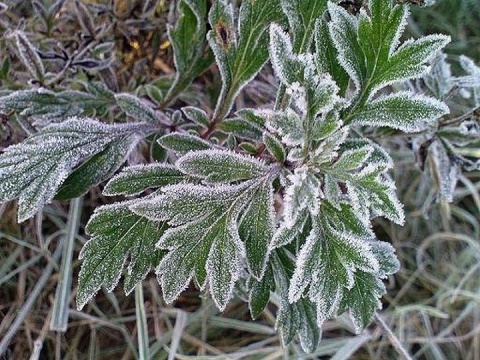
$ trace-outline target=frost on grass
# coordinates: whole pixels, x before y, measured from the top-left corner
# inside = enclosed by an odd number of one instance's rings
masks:
[[[90,119],[71,118],[63,123],[50,125],[39,132],[31,136],[21,143],[6,148],[0,156],[0,201],[7,201],[19,198],[19,205],[18,218],[20,222],[28,219],[52,199],[62,183],[74,168],[85,159],[103,150],[110,144],[121,139],[130,144],[136,143],[150,128],[144,124],[107,125]]]
[[[102,286],[108,291],[112,291],[116,286],[122,274],[128,258],[127,270],[125,274],[124,289],[127,295],[132,291],[138,282],[142,281],[150,270],[157,266],[165,252],[155,249],[155,245],[165,228],[164,224],[151,221],[132,212],[129,208],[134,202],[128,201],[97,208],[87,224],[86,231],[92,237],[84,246],[80,254],[79,258],[83,260],[81,270],[79,274],[79,281],[77,293],[77,308],[81,309],[87,302],[91,300]]]

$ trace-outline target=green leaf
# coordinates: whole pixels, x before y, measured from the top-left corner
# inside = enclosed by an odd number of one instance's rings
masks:
[[[75,198],[85,194],[91,188],[112,176],[121,166],[132,149],[132,145],[135,147],[136,143],[131,144],[131,138],[123,138],[109,144],[105,149],[93,156],[77,168],[67,177],[55,196],[55,199],[64,200]]]
[[[103,194],[109,196],[123,195],[128,196],[134,196],[139,194],[148,189],[156,188],[160,188],[164,186],[179,183],[185,180],[185,175],[174,167],[174,166],[162,163],[152,163],[145,165],[135,165],[125,168],[108,182],[103,190]]]
[[[249,292],[249,307],[252,319],[256,319],[260,315],[267,305],[269,301],[270,297],[270,293],[275,290],[275,283],[271,266],[268,266],[261,280],[257,280],[253,277],[250,278],[248,283],[250,291]]]
[[[286,157],[286,152],[283,146],[279,140],[274,136],[269,134],[268,132],[264,132],[263,137],[263,141],[266,147],[266,148],[273,156],[278,162],[282,163],[285,161]]]
[[[308,51],[313,40],[314,28],[316,20],[321,17],[327,8],[327,0],[281,0],[281,5],[283,10],[287,17],[291,29],[293,33],[293,49],[295,53],[303,53]]]
[[[62,121],[66,118],[95,111],[102,111],[106,105],[113,101],[110,99],[102,96],[74,90],[67,90],[56,93],[43,88],[33,89],[14,91],[5,96],[0,97],[0,111],[5,111],[14,110],[20,115],[33,118],[35,122],[41,124],[53,122]]]
[[[314,58],[317,71],[320,74],[330,74],[340,89],[339,93],[344,95],[349,83],[349,76],[337,60],[338,54],[329,32],[328,25],[326,21],[320,18],[318,18],[315,25],[315,49]]]
[[[258,183],[253,180],[236,185],[224,185],[217,187],[187,184],[174,185],[163,188],[163,194],[140,202],[131,206],[132,210],[139,214],[156,221],[168,221],[171,227],[161,238],[157,246],[169,251],[160,264],[157,271],[166,302],[171,302],[177,298],[194,277],[202,290],[208,281],[210,292],[215,303],[220,310],[224,310],[233,293],[234,286],[240,274],[241,260],[245,253],[245,246],[240,238],[238,230],[239,217],[243,209],[251,200]]]
[[[316,321],[317,316],[316,311],[316,306],[306,297],[300,299],[294,303],[288,302],[288,287],[289,279],[292,273],[293,264],[286,252],[278,250],[273,258],[275,271],[274,275],[276,286],[276,291],[280,298],[280,307],[278,311],[275,327],[279,330],[283,345],[286,346],[293,341],[296,335],[298,334],[303,349],[309,353],[313,352],[318,346],[321,336],[321,327],[317,326]]]
[[[155,244],[163,233],[165,228],[164,224],[151,221],[130,211],[131,201],[98,207],[87,224],[86,231],[92,237],[84,246],[79,256],[83,261],[80,273],[77,294],[77,306],[79,310],[94,296],[101,286],[105,287],[107,291],[112,291],[117,285],[128,258],[129,262],[125,275],[124,290],[127,295],[133,290],[136,284],[143,280],[149,271],[158,264],[163,255],[162,251],[156,249]]]
[[[354,284],[354,277],[355,271],[361,270],[376,274],[379,268],[378,261],[367,242],[349,233],[337,231],[324,221],[322,223],[315,221],[311,232],[298,256],[295,271],[291,280],[288,297],[290,302],[297,302],[308,288],[307,293],[310,300],[317,305],[317,323],[319,327],[336,312],[344,293],[351,289]],[[327,217],[322,214],[322,218]]]
[[[354,285],[350,290],[344,293],[342,301],[340,305],[340,312],[348,311],[355,327],[356,333],[360,333],[363,328],[367,327],[370,323],[376,310],[382,308],[382,304],[379,298],[387,292],[382,281],[373,274],[362,271],[356,271],[354,275]]]
[[[328,11],[332,20],[328,24],[331,38],[338,53],[337,58],[339,62],[353,81],[358,90],[365,81],[366,67],[363,51],[359,43],[357,36],[357,29],[358,25],[357,19],[341,7],[329,2],[328,7]]]
[[[154,110],[150,107],[143,101],[137,97],[133,95],[126,93],[122,93],[120,94],[115,94],[115,99],[118,105],[127,115],[139,120],[147,121],[156,124],[159,122]]]
[[[395,184],[385,173],[385,168],[381,166],[377,167],[375,164],[371,164],[358,173],[352,176],[346,183],[349,196],[353,206],[357,213],[367,218],[378,216],[382,216],[402,226],[405,220],[402,204],[398,199],[395,192]]]
[[[370,102],[363,106],[354,113],[351,118],[350,123],[358,125],[383,126],[389,127],[407,132],[417,132],[423,129],[430,123],[442,116],[449,113],[449,108],[444,103],[433,98],[408,92],[400,92],[381,97]]]
[[[205,128],[209,128],[210,122],[208,116],[204,110],[192,106],[182,107],[182,111],[188,119]]]
[[[191,151],[211,149],[213,145],[206,141],[194,135],[188,134],[179,133],[175,132],[170,134],[165,135],[158,139],[158,143],[163,147],[176,153],[182,155],[187,153]]]
[[[250,202],[246,207],[239,226],[239,233],[241,240],[245,243],[247,264],[250,273],[258,280],[262,279],[265,270],[270,252],[270,245],[272,241],[275,224],[275,220],[273,192],[273,187],[271,181],[265,181],[256,186],[259,186],[254,193]]]
[[[102,151],[113,143],[129,144],[129,150],[144,136],[152,130],[151,125],[143,123],[114,125],[108,125],[89,119],[72,118],[62,123],[49,125],[19,144],[8,147],[0,157],[0,201],[6,201],[19,198],[19,207],[18,218],[19,222],[29,219],[47,203],[51,201],[59,188],[75,167],[86,159]],[[124,152],[125,157],[129,154]]]
[[[283,15],[279,0],[273,0],[269,2],[253,0],[242,1],[238,16],[238,31],[234,25],[233,7],[224,0],[217,0],[213,5],[209,14],[209,19],[212,29],[207,35],[211,47],[215,55],[222,79],[222,89],[216,106],[214,118],[220,120],[224,118],[232,108],[234,99],[242,88],[255,77],[268,59],[268,34],[267,30],[270,23],[283,20]]]
[[[266,175],[267,170],[266,166],[260,161],[255,158],[238,154],[232,151],[222,150],[204,150],[198,151],[190,152],[179,159],[175,164],[177,168],[186,174],[203,179],[208,183],[228,183],[241,180],[247,180]]]
[[[168,34],[173,50],[175,67],[176,69],[175,78],[167,94],[163,100],[163,104],[168,104],[177,95],[189,86],[193,79],[209,68],[213,61],[213,55],[207,46],[206,35],[206,22],[207,4],[206,0],[181,0],[178,5],[178,9],[181,14],[173,28],[169,28]]]

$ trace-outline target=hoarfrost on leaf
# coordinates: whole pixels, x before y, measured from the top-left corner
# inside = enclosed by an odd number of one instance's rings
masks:
[[[142,281],[151,269],[157,266],[164,253],[155,249],[155,244],[165,229],[165,224],[154,222],[132,212],[129,208],[135,201],[127,201],[97,208],[87,224],[86,229],[91,238],[84,246],[79,257],[83,261],[80,273],[77,294],[77,308],[81,309],[91,299],[102,286],[108,291],[112,291],[116,287],[128,258],[129,262],[125,276],[124,289],[127,295],[132,291],[138,282]]]
[[[143,123],[131,124],[109,125],[90,119],[71,118],[62,123],[50,125],[20,143],[6,148],[0,156],[0,201],[8,201],[19,197],[19,205],[18,218],[19,222],[29,219],[48,202],[52,200],[60,186],[74,168],[85,159],[101,151],[111,144],[121,139],[131,146],[135,144],[152,129],[148,124]],[[124,154],[125,158],[129,154]]]

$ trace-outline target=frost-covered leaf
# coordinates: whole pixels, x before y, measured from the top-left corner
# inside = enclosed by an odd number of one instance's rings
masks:
[[[66,118],[83,114],[93,110],[100,111],[113,100],[109,97],[92,94],[75,90],[66,90],[56,93],[43,88],[22,90],[12,92],[7,95],[0,97],[0,112],[6,112],[10,110],[14,110],[20,115],[27,117],[32,117],[35,121],[41,125],[50,122],[62,121]]]
[[[240,274],[241,260],[245,258],[245,245],[239,235],[239,221],[242,211],[252,200],[257,191],[259,182],[255,179],[235,185],[222,185],[214,187],[188,184],[181,184],[164,187],[161,195],[139,202],[130,208],[137,213],[156,221],[167,221],[172,227],[164,233],[157,246],[162,249],[169,250],[157,269],[158,277],[161,284],[165,300],[171,303],[187,287],[193,277],[203,290],[208,280],[210,292],[215,303],[219,309],[224,310],[232,295],[234,286]]]
[[[90,158],[76,169],[67,177],[55,196],[55,199],[62,200],[70,199],[78,197],[86,193],[91,188],[103,181],[107,179],[117,171],[124,162],[126,158],[136,144],[136,142],[131,143],[131,138],[121,138],[111,143],[103,150]]]
[[[256,319],[266,307],[269,301],[270,297],[270,293],[275,290],[275,283],[272,268],[271,266],[268,266],[261,280],[257,280],[253,277],[250,278],[248,283],[249,291],[249,307],[252,319]]]
[[[45,69],[42,61],[39,55],[37,50],[28,39],[25,34],[25,33],[19,30],[15,30],[10,35],[15,39],[16,45],[20,59],[32,76],[41,82],[43,82],[45,75]]]
[[[359,109],[352,117],[351,124],[389,127],[407,132],[416,132],[422,130],[428,124],[432,122],[441,116],[449,113],[449,109],[444,103],[433,98],[408,92],[400,92],[389,95],[373,100]]]
[[[112,291],[116,286],[121,276],[128,258],[129,260],[125,275],[124,288],[126,294],[130,293],[138,282],[142,281],[150,270],[155,267],[163,256],[163,252],[155,248],[155,244],[165,230],[165,224],[155,222],[134,213],[128,207],[133,203],[130,201],[104,206],[97,208],[87,224],[86,229],[91,238],[84,246],[79,256],[83,261],[79,277],[79,282],[77,292],[77,308],[81,309],[96,293],[103,286],[108,291]]]
[[[290,86],[295,83],[299,84],[304,81],[306,64],[298,55],[294,53],[290,37],[278,24],[272,24],[270,27],[270,42],[269,44],[270,60],[274,69],[275,73],[283,85]]]
[[[423,76],[429,68],[425,65],[451,40],[448,36],[438,35],[430,35],[417,40],[409,40],[399,47],[399,40],[404,30],[409,13],[407,6],[393,5],[393,1],[377,0],[369,0],[368,5],[368,11],[361,10],[358,20],[340,6],[329,3],[329,12],[332,19],[329,24],[330,34],[338,54],[338,60],[355,83],[357,93],[361,93],[359,99],[362,104],[372,98],[378,90],[389,84]]]
[[[222,150],[203,150],[199,151],[192,151],[180,158],[175,164],[177,168],[186,174],[203,179],[208,183],[229,183],[241,180],[247,180],[265,175],[267,168],[263,163],[255,158],[238,154],[232,151]]]
[[[349,291],[344,292],[343,298],[340,307],[340,312],[348,311],[355,327],[356,333],[360,333],[363,328],[367,327],[370,323],[376,310],[381,309],[382,305],[380,299],[379,299],[386,291],[384,284],[378,277],[373,274],[359,270],[354,273],[354,283],[352,287]]]
[[[301,118],[293,111],[290,108],[285,111],[270,111],[266,110],[257,112],[258,114],[266,119],[266,127],[272,132],[278,134],[281,138],[283,143],[290,146],[300,145],[304,140],[304,131]]]
[[[316,20],[314,36],[315,34],[315,48],[314,59],[317,71],[320,74],[330,74],[339,88],[341,95],[344,95],[349,83],[349,77],[342,66],[341,66],[337,60],[337,51],[330,35],[327,22],[320,18]]]
[[[464,71],[469,75],[469,80],[468,82],[473,91],[474,103],[476,107],[480,107],[480,66],[476,65],[474,61],[466,56],[462,55],[459,59],[459,62]],[[465,86],[465,78],[461,78],[458,80],[462,86]]]
[[[313,215],[318,214],[322,197],[321,182],[317,175],[306,167],[296,168],[293,174],[288,177],[289,185],[286,187],[284,199],[284,220],[286,227],[291,228],[297,223],[304,210],[308,210]]]
[[[358,213],[367,218],[378,216],[382,216],[398,224],[403,225],[405,219],[402,205],[398,199],[395,190],[395,184],[385,173],[385,167],[377,167],[373,164],[364,168],[358,174],[354,174],[346,183],[347,189],[354,208]]]
[[[227,0],[219,0],[214,2],[209,14],[209,19],[212,29],[207,35],[211,47],[215,55],[222,79],[222,88],[215,111],[214,118],[223,118],[229,112],[238,93],[260,70],[268,59],[268,26],[273,22],[279,22],[284,18],[280,5],[280,0],[273,0],[269,2],[251,0],[242,2],[238,15],[238,31],[235,27],[233,4],[227,4]]]
[[[181,14],[173,28],[169,28],[168,34],[173,49],[175,68],[175,78],[168,92],[163,100],[164,103],[168,103],[178,94],[188,87],[195,77],[199,75],[207,69],[213,63],[213,55],[208,48],[206,38],[206,26],[207,4],[206,0],[183,0],[178,3],[178,9]]]
[[[328,11],[332,20],[328,24],[330,35],[338,53],[337,59],[353,81],[358,90],[365,81],[366,66],[363,51],[358,41],[357,32],[357,19],[341,7],[330,2],[328,4]]]
[[[287,17],[291,29],[293,33],[293,50],[297,53],[303,53],[309,50],[311,44],[313,39],[314,28],[316,19],[320,18],[327,9],[327,0],[281,0],[281,5],[283,10]]]
[[[126,93],[122,93],[118,94],[115,94],[115,99],[117,103],[124,112],[129,116],[135,119],[142,121],[146,121],[150,122],[154,124],[158,123],[158,120],[153,109],[149,106],[141,99],[133,95]]]
[[[345,151],[341,153],[340,157],[332,166],[332,171],[342,171],[340,172],[350,171],[356,169],[365,164],[366,160],[369,158],[373,151],[372,147],[368,145],[362,147],[354,149],[349,149],[347,146]]]
[[[135,165],[125,168],[118,174],[111,179],[106,185],[103,190],[103,194],[110,196],[120,195],[131,196],[137,195],[148,189],[155,188],[160,188],[164,186],[179,183],[186,179],[185,175],[177,169],[174,166],[162,163],[153,163],[145,165]]]
[[[325,221],[321,223],[316,221],[310,234],[298,255],[295,272],[292,277],[289,290],[289,301],[294,302],[299,300],[307,288],[308,298],[317,305],[317,321],[318,327],[336,312],[344,293],[351,289],[354,284],[354,272],[361,270],[375,274],[379,269],[379,264],[368,242],[361,238],[356,237],[350,233],[337,231]]]
[[[395,254],[395,249],[388,243],[381,241],[371,241],[370,244],[372,251],[377,259],[379,263],[379,269],[378,276],[384,278],[397,272],[400,268],[400,264]]]
[[[276,291],[280,298],[280,307],[278,311],[275,328],[279,330],[283,345],[287,346],[298,334],[302,348],[309,353],[313,352],[318,346],[321,336],[321,327],[317,326],[316,320],[317,316],[315,304],[306,297],[300,299],[294,303],[288,302],[288,288],[289,278],[291,277],[294,265],[286,252],[279,250],[273,260],[275,270],[274,275],[276,286]]]
[[[210,123],[209,118],[205,111],[201,109],[192,106],[182,107],[182,111],[188,119],[192,121],[205,128],[209,128],[208,127]]]
[[[247,264],[250,273],[258,280],[262,279],[266,267],[270,252],[270,246],[273,237],[275,225],[275,219],[273,193],[273,187],[271,181],[265,181],[259,184],[250,202],[246,207],[239,225],[239,233],[241,240],[245,243]]]
[[[18,218],[20,222],[32,217],[36,212],[52,199],[59,188],[71,171],[80,163],[86,159],[102,151],[113,143],[128,144],[129,149],[152,129],[148,124],[143,123],[131,124],[109,125],[88,119],[71,118],[63,123],[50,125],[18,144],[6,148],[0,156],[0,201],[6,201],[19,198],[19,209]]]
[[[264,132],[263,137],[263,141],[267,149],[274,157],[278,162],[282,163],[285,161],[286,157],[286,152],[283,146],[279,140],[274,136],[269,134],[268,132]]]
[[[161,137],[158,142],[161,146],[178,154],[181,155],[185,154],[191,151],[212,149],[213,145],[197,136],[189,134],[179,133],[175,132],[175,133],[168,134]]]

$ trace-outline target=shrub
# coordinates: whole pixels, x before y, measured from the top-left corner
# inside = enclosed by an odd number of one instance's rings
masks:
[[[304,351],[313,352],[319,344],[323,321],[347,311],[357,332],[370,323],[385,291],[383,280],[400,268],[393,246],[377,239],[371,221],[379,216],[402,226],[405,215],[389,173],[394,166],[389,147],[401,133],[413,134],[406,139],[416,150],[420,164],[436,183],[434,199],[450,202],[460,170],[479,169],[471,146],[478,140],[478,121],[450,113],[446,101],[460,89],[471,91],[468,102],[471,117],[480,104],[479,69],[468,57],[460,60],[468,76],[454,77],[441,50],[449,41],[448,36],[436,35],[400,41],[409,15],[409,4],[372,0],[360,7],[354,2],[335,3],[324,0],[244,0],[238,8],[225,0],[217,0],[209,7],[206,1],[181,0],[178,5],[179,18],[168,34],[174,54],[175,75],[146,84],[136,84],[131,92],[122,92],[108,79],[109,53],[89,10],[81,1],[74,4],[87,41],[77,52],[59,54],[43,49],[19,29],[8,34],[31,81],[27,89],[4,91],[0,99],[0,109],[7,117],[14,117],[29,136],[16,145],[8,146],[0,157],[0,200],[18,199],[18,222],[26,221],[51,201],[77,198],[104,181],[103,195],[128,198],[98,207],[85,228],[90,238],[81,251],[82,267],[78,278],[77,305],[80,310],[102,287],[113,291],[123,273],[123,287],[127,296],[154,268],[166,302],[172,303],[192,281],[223,311],[239,288],[246,288],[252,318],[258,317],[268,303],[272,292],[279,298],[276,325],[285,345],[298,336]],[[275,103],[258,104],[250,85],[269,61],[277,81]],[[206,72],[214,77],[217,68],[222,82],[206,101],[207,88],[193,82]],[[75,79],[72,69],[100,73],[105,82]],[[60,59],[65,65],[57,74],[49,72],[50,61]],[[8,64],[4,64],[3,78],[8,78]]]

